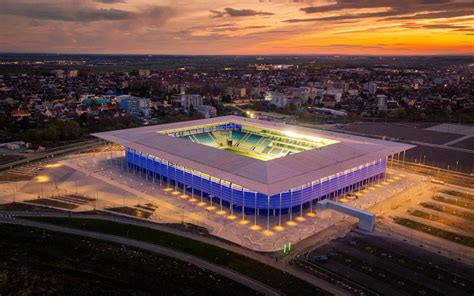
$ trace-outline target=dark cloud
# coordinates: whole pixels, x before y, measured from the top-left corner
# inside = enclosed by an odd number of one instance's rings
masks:
[[[415,12],[428,10],[458,8],[461,6],[465,6],[472,7],[472,1],[441,0],[388,0],[384,1],[374,0],[360,0],[356,1],[352,0],[339,0],[334,4],[301,8],[301,10],[307,13],[312,13],[331,12],[346,9],[356,9],[379,8],[390,8],[391,10],[404,11],[415,11]]]
[[[448,18],[450,18],[468,16],[470,16],[474,14],[474,8],[469,9],[468,7],[464,10],[445,11],[439,12],[427,13],[423,13],[412,15],[398,16],[388,17],[383,20],[405,20],[426,19]]]
[[[291,23],[310,22],[329,21],[340,21],[355,20],[368,18],[379,17],[385,17],[391,15],[389,12],[379,12],[375,13],[369,13],[349,14],[345,14],[326,17],[309,18],[301,19],[289,19],[284,21],[284,22]]]
[[[308,45],[280,46],[273,46],[273,48],[286,48],[291,49],[291,48],[295,49],[302,48],[326,49],[336,49],[343,48],[360,49],[364,50],[371,49],[377,49],[382,50],[386,48],[384,46],[374,45],[364,45],[344,44],[330,44],[328,45]]]
[[[353,20],[368,18],[386,18],[383,20],[418,19],[441,18],[449,18],[474,14],[474,2],[470,1],[440,0],[390,0],[386,1],[368,0],[362,0],[358,1],[350,0],[339,0],[334,4],[319,6],[314,6],[301,8],[305,13],[310,14],[333,12],[338,12],[342,10],[355,10],[355,12],[349,13],[344,13],[332,16],[301,19],[291,19],[284,21],[289,23],[326,21]],[[358,13],[357,10],[364,9],[382,9],[384,8],[388,9],[386,11],[376,12],[362,12]]]
[[[458,29],[471,28],[468,26],[461,25],[443,24],[427,24],[429,25],[425,25],[421,26],[424,28],[435,29]]]
[[[251,9],[236,9],[228,7],[226,9],[225,7],[223,11],[215,10],[210,10],[211,14],[213,15],[209,16],[215,18],[230,17],[236,17],[257,16],[267,16],[274,15],[274,13],[260,11],[256,11]]]
[[[124,0],[94,0],[94,2],[96,2],[106,4],[111,4],[126,3],[126,1]]]
[[[471,33],[469,32],[474,32],[474,28],[471,26],[466,25],[446,24],[421,24],[411,23],[407,23],[402,25],[402,27],[407,28],[419,28],[432,29],[437,30],[435,29],[449,30],[453,32],[466,32]]]
[[[451,0],[421,0],[420,3],[423,4],[439,4],[451,2]]]
[[[210,30],[210,31],[215,32],[235,31],[240,31],[250,29],[261,29],[268,28],[268,26],[260,25],[257,25],[253,26],[249,26],[237,27],[239,26],[231,27],[216,27]]]
[[[35,20],[33,20],[29,22],[29,25],[33,27],[37,27],[41,25],[41,23]]]
[[[54,3],[33,3],[19,2],[8,0],[0,0],[0,15],[7,15],[25,17],[38,20],[37,19],[54,21],[77,22],[111,21],[144,20],[153,20],[157,22],[163,21],[171,16],[170,9],[166,7],[156,6],[149,7],[145,10],[140,12],[135,12],[119,9],[111,8],[109,9],[97,8],[81,5],[77,7],[73,5],[62,5]]]

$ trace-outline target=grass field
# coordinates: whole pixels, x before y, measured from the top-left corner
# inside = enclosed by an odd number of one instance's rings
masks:
[[[445,203],[461,207],[472,210],[474,210],[474,203],[472,203],[457,199],[453,198],[444,197],[439,195],[435,195],[434,197],[433,195],[433,200],[439,201]]]
[[[472,231],[474,234],[474,226],[473,224],[466,221],[466,223],[459,222],[450,220],[450,219],[418,210],[415,210],[408,212],[412,215],[421,218],[439,223],[461,229],[467,231]]]
[[[469,247],[474,248],[474,237],[470,237],[462,235],[434,227],[405,218],[396,217],[394,220],[396,223],[410,228],[436,236],[450,241],[464,245]]]
[[[458,191],[454,190],[444,190],[440,192],[454,196],[465,198],[474,201],[474,195],[463,192]]]
[[[45,217],[31,217],[27,219],[44,222],[62,226],[110,234],[129,238],[147,242],[184,252],[236,271],[251,277],[288,295],[330,295],[325,291],[320,289],[304,281],[294,277],[284,272],[259,262],[247,257],[219,247],[169,233],[148,228],[120,223],[101,220],[91,219],[57,218]]]
[[[61,201],[44,198],[42,198],[40,199],[26,200],[26,202],[40,205],[51,206],[59,208],[63,208],[69,210],[75,209],[79,206],[74,204],[62,202]]]
[[[459,210],[455,208],[448,206],[442,206],[438,204],[425,202],[420,204],[422,206],[426,208],[442,212],[462,218],[467,220],[474,221],[474,213],[472,213],[465,211]]]
[[[255,291],[219,275],[178,260],[126,246],[23,226],[3,224],[0,229],[0,295],[141,295],[256,295]]]
[[[148,218],[152,215],[151,214],[149,211],[145,211],[129,207],[118,207],[114,208],[107,208],[107,210],[111,211],[128,215],[141,218]]]

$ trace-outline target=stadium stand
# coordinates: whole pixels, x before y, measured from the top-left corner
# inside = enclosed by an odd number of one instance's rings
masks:
[[[186,135],[174,134],[179,138],[201,144],[221,149],[225,149],[259,159],[267,160],[320,147],[325,145],[324,141],[314,141],[306,139],[297,139],[265,130],[257,131],[254,130],[250,131],[238,126],[223,126],[218,129],[210,129],[190,135]]]

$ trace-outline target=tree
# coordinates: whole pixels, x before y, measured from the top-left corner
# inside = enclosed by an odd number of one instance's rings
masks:
[[[421,121],[425,121],[427,118],[427,117],[426,113],[422,112],[420,115],[420,119]]]
[[[59,139],[60,134],[59,130],[57,126],[53,124],[52,124],[47,127],[47,128],[43,130],[43,137],[45,140],[54,141],[58,141]]]
[[[401,118],[399,119],[405,118],[406,114],[406,112],[404,108],[399,108],[396,110],[396,114],[397,118]]]

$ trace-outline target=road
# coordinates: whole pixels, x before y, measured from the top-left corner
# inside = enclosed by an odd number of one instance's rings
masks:
[[[51,156],[75,152],[81,150],[95,147],[100,145],[100,142],[96,140],[91,140],[85,142],[73,144],[62,148],[58,147],[49,151],[38,153],[26,155],[27,157],[24,159],[0,165],[0,171],[14,167],[31,162],[37,161]]]
[[[112,235],[76,229],[62,227],[50,224],[42,223],[33,221],[7,218],[0,218],[0,223],[6,223],[34,227],[52,231],[91,238],[129,246],[153,252],[192,264],[198,267],[221,275],[246,286],[256,291],[265,295],[280,295],[280,293],[272,288],[260,282],[237,272],[201,259],[197,257],[171,249],[156,245],[140,241]]]

